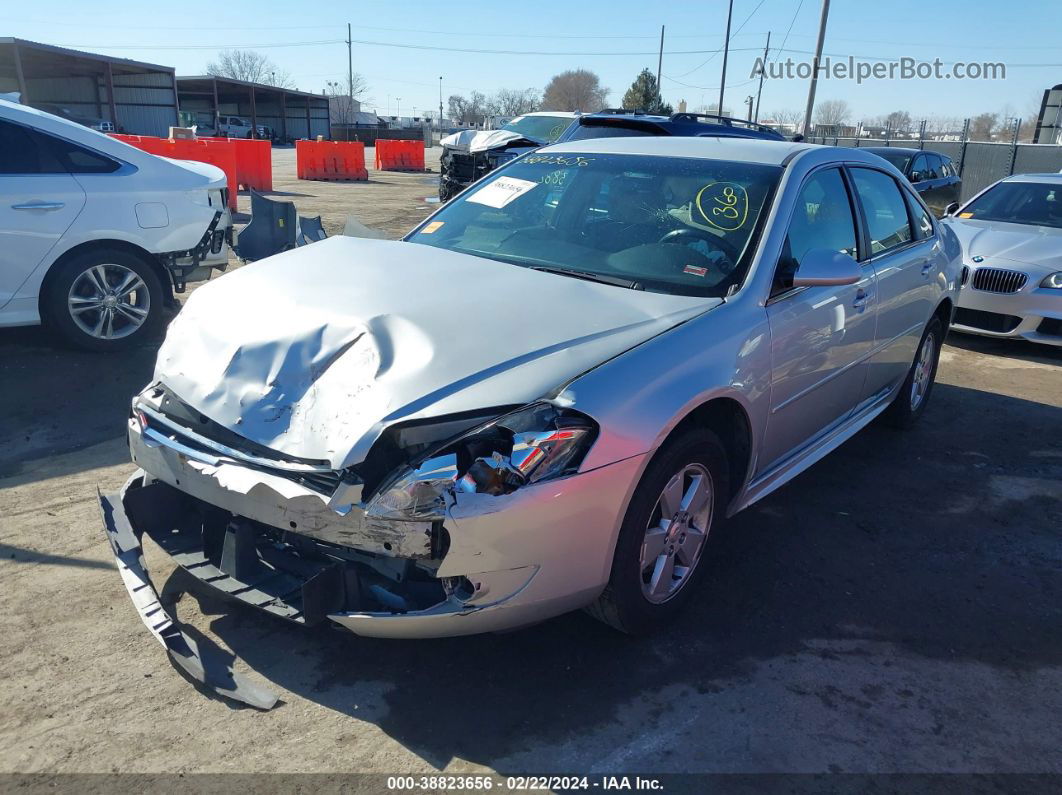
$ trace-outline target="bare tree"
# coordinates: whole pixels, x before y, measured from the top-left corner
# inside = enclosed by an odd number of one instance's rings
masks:
[[[911,115],[908,111],[900,110],[888,113],[884,118],[884,126],[888,127],[891,131],[905,133],[912,129],[912,119]]]
[[[827,100],[820,103],[816,109],[815,123],[823,125],[841,125],[847,122],[851,114],[850,105],[844,100]]]
[[[367,82],[362,75],[354,72],[352,84],[348,84],[348,80],[340,81],[327,81],[326,90],[329,101],[329,113],[331,123],[342,125],[354,123],[357,113],[360,109],[363,102],[368,101],[365,97],[368,87]]]
[[[593,72],[582,69],[564,71],[553,77],[547,85],[543,95],[542,106],[543,110],[594,112],[605,106],[609,92],[607,88],[601,86],[599,77]]]
[[[264,54],[251,50],[230,49],[219,52],[217,59],[208,63],[206,68],[207,74],[244,81],[274,86],[280,88],[293,88],[294,84],[288,72],[280,69]]]
[[[534,89],[528,88],[523,90],[513,89],[499,89],[487,102],[487,111],[489,115],[508,116],[516,116],[533,111],[540,103],[539,93]]]
[[[474,91],[467,97],[460,95],[451,95],[448,99],[448,110],[451,120],[459,122],[477,125],[483,123],[488,112],[486,96],[482,92]]]
[[[1032,142],[1034,135],[1042,103],[1042,94],[1037,93],[1031,96],[1026,107],[1019,132],[1019,140]]]
[[[770,123],[774,123],[787,129],[800,130],[803,123],[803,112],[795,109],[780,109],[760,117]]]
[[[993,134],[996,130],[999,120],[998,115],[994,113],[981,113],[971,119],[970,125],[969,136],[971,140],[988,141],[992,140]]]

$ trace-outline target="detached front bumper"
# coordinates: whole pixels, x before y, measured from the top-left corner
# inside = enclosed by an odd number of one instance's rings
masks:
[[[120,494],[104,496],[97,491],[103,522],[121,577],[141,619],[154,636],[167,650],[172,660],[192,678],[224,696],[243,702],[260,709],[271,709],[278,700],[275,694],[254,684],[228,666],[221,666],[216,663],[205,663],[194,640],[182,632],[178,624],[165,608],[149,576],[144,560],[140,534],[131,526],[125,511],[125,498],[130,486],[138,480],[135,476],[123,488]]]

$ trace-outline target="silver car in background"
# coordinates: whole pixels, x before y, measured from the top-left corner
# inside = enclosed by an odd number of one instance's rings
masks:
[[[1023,174],[1005,178],[989,187],[958,208],[943,223],[954,231],[963,248],[962,286],[953,328],[961,332],[1001,338],[1019,338],[1062,347],[1062,174]]]
[[[138,556],[144,532],[203,584],[275,615],[303,623],[330,621],[363,635],[394,637],[458,635],[517,627],[580,608],[626,632],[646,632],[668,621],[694,595],[712,527],[778,488],[882,414],[901,428],[915,422],[926,408],[958,289],[959,247],[954,235],[935,221],[901,174],[882,160],[854,149],[732,139],[662,137],[588,140],[547,147],[513,162],[469,189],[398,242],[336,238],[263,260],[198,289],[170,328],[151,384],[135,399],[127,433],[137,471],[120,496],[102,498],[111,542],[149,627],[160,618]]]

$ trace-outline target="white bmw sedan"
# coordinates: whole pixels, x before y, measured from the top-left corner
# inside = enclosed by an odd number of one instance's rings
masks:
[[[231,230],[225,174],[213,165],[156,157],[89,128],[29,107],[0,100],[0,327],[45,324],[71,345],[104,352],[134,345],[160,331],[166,307],[187,282],[208,278],[212,268],[224,268],[228,261]]]
[[[943,222],[958,237],[963,249],[962,287],[953,326],[956,331],[1000,338],[1021,338],[1040,343],[1062,346],[1062,174],[1023,174],[1005,178],[981,192]]]

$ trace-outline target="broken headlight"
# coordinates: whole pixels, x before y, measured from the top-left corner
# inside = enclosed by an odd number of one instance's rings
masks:
[[[418,465],[405,469],[383,486],[365,509],[368,516],[395,521],[432,521],[444,518],[448,497],[460,492],[501,495],[510,493],[524,485],[574,472],[594,438],[596,426],[589,418],[572,410],[560,409],[548,404],[533,404],[476,428],[425,457]]]

